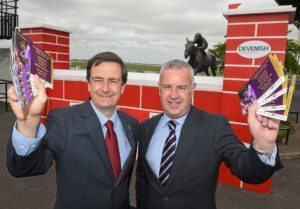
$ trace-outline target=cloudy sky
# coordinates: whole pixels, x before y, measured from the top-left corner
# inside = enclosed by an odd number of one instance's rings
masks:
[[[262,8],[276,6],[275,0],[50,0],[21,0],[18,2],[19,10],[19,27],[40,24],[44,24],[63,27],[67,30],[72,31],[71,38],[71,49],[70,47],[71,58],[89,58],[96,53],[109,50],[117,53],[127,62],[156,64],[160,64],[170,59],[178,58],[183,59],[184,46],[186,37],[192,39],[196,32],[201,32],[208,42],[210,47],[219,42],[223,42],[227,23],[222,13],[227,10],[228,3],[233,3],[242,2],[243,7]],[[290,26],[293,31],[289,36],[296,39],[298,33],[296,27]],[[11,42],[0,40],[0,48],[8,47]]]

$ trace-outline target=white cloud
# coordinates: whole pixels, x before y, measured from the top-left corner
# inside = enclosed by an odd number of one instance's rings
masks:
[[[223,42],[226,31],[227,23],[222,13],[227,10],[228,3],[234,3],[241,2],[245,6],[256,8],[262,8],[277,5],[273,0],[220,0],[214,1],[198,0],[100,0],[24,0],[18,2],[19,24],[21,27],[40,23],[63,27],[72,32],[71,37],[71,58],[88,58],[101,51],[113,51],[117,53],[126,61],[130,62],[153,63],[162,63],[169,59],[178,58],[183,59],[183,52],[186,37],[192,39],[196,32],[201,32],[208,42],[210,47],[219,42]],[[0,40],[0,47],[8,46],[9,42]],[[293,30],[292,37],[297,38],[297,32],[295,27],[291,26]]]

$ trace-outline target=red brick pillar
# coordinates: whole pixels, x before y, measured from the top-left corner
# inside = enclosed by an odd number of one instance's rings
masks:
[[[53,60],[53,66],[54,70],[69,70],[70,66],[70,31],[68,31],[63,29],[41,24],[43,25],[24,27],[20,27],[21,32],[27,37],[34,43],[38,46],[45,51],[50,54]],[[48,104],[47,104],[42,115],[41,120],[43,122],[45,122],[45,119],[48,112]],[[47,93],[50,98],[52,94],[52,90],[47,89]],[[56,87],[56,82],[54,79],[54,91]]]
[[[70,56],[70,39],[70,32],[65,30],[59,29],[58,28],[49,26],[41,25],[40,26],[28,27],[21,27],[21,32],[33,42],[39,46],[41,48],[50,54],[54,62],[53,63],[53,68],[56,69],[69,69],[70,61],[69,62]]]
[[[259,8],[255,10],[248,10],[245,8],[239,8],[243,5],[236,4],[230,5],[228,10],[223,14],[228,21],[226,40],[226,50],[223,88],[221,106],[221,113],[227,116],[235,132],[241,141],[249,145],[251,142],[251,135],[247,124],[246,117],[241,114],[241,108],[237,92],[258,68],[270,53],[276,54],[281,62],[284,63],[288,29],[288,25],[291,21],[293,15],[295,11],[292,7],[286,6],[281,6],[265,9]],[[270,192],[271,180],[259,185],[252,185],[244,183],[232,175],[227,168],[223,165],[221,169],[220,181],[240,187],[266,193]],[[264,46],[264,51],[245,51],[249,46]]]

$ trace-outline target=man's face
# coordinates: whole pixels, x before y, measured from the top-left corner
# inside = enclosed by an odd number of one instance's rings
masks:
[[[190,106],[192,102],[192,98],[195,87],[195,83],[193,86],[190,77],[190,73],[188,69],[180,70],[174,69],[163,70],[160,77],[159,90],[160,97],[162,106],[164,111],[171,119],[175,119],[180,117],[186,114],[189,110]]]
[[[125,85],[123,85],[121,71],[121,67],[118,63],[106,61],[101,63],[97,67],[93,66],[91,70],[90,79],[88,83],[88,89],[91,95],[92,101],[96,108],[109,118],[112,115],[115,109],[120,96],[124,92]]]

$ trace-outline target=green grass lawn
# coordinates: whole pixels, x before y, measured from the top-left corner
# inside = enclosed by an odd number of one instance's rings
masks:
[[[134,63],[125,63],[126,66],[128,71],[131,72],[159,72],[161,66],[159,65],[144,64]],[[87,61],[85,60],[71,60],[71,68],[78,69],[86,69]]]
[[[131,72],[142,72],[149,73],[147,72],[159,73],[161,66],[159,65],[150,64],[132,63],[125,63],[126,66],[128,71]],[[75,59],[71,60],[71,68],[76,69],[86,69],[87,61],[85,60],[80,60]],[[223,76],[223,72],[217,71],[217,76]],[[201,76],[205,76],[207,75],[203,72],[199,73],[197,75]],[[212,72],[209,70],[210,75],[212,76]]]
[[[71,68],[74,68],[79,67],[76,69],[80,68],[78,69],[86,69],[87,63],[87,61],[85,60],[76,60],[78,59],[74,60],[72,60],[71,58],[70,63]]]
[[[159,65],[142,64],[133,63],[126,63],[127,70],[130,72],[152,72],[159,73],[161,66]]]

